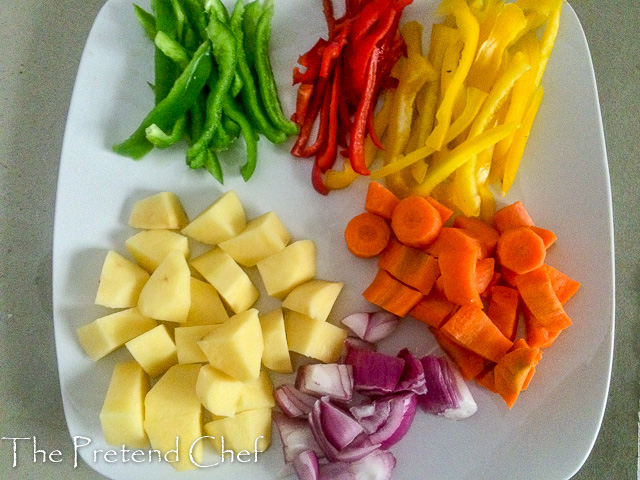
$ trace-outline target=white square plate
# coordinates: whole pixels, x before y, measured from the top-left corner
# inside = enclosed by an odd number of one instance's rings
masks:
[[[360,261],[347,253],[342,231],[349,219],[364,209],[365,181],[323,197],[314,191],[310,182],[311,162],[290,156],[290,143],[276,147],[263,140],[259,144],[259,164],[254,176],[246,185],[236,171],[242,160],[242,146],[224,157],[237,159],[226,167],[226,181],[222,187],[205,171],[190,171],[184,164],[185,148],[182,144],[165,151],[154,151],[138,163],[112,153],[111,146],[129,136],[153,105],[152,94],[146,82],[153,80],[153,47],[137,23],[130,0],[109,0],[99,13],[85,47],[70,106],[60,165],[55,222],[53,260],[54,323],[62,394],[70,435],[92,439],[90,444],[78,450],[85,462],[107,477],[122,479],[261,479],[276,478],[283,467],[281,444],[274,433],[272,447],[252,463],[230,463],[178,474],[167,463],[122,461],[106,462],[98,451],[113,449],[104,443],[98,416],[114,363],[128,354],[120,350],[95,364],[82,352],[74,330],[107,312],[93,303],[102,262],[108,248],[125,253],[123,241],[134,232],[127,225],[128,211],[135,200],[157,191],[174,191],[181,197],[190,215],[195,215],[228,189],[236,189],[251,218],[274,209],[296,239],[312,238],[318,246],[318,278],[343,281],[346,285],[333,311],[333,319],[369,308],[360,295],[375,272],[375,262]],[[398,460],[394,479],[558,479],[571,477],[583,464],[597,436],[606,402],[611,367],[614,326],[614,294],[612,212],[607,160],[596,88],[589,51],[579,21],[570,6],[565,3],[558,38],[543,81],[545,95],[514,187],[502,203],[522,200],[536,223],[557,233],[558,239],[547,261],[582,283],[580,292],[566,307],[574,323],[544,354],[531,385],[510,412],[500,398],[470,384],[479,407],[477,414],[460,423],[419,413],[406,437],[392,449]],[[273,64],[286,112],[293,111],[296,91],[291,85],[291,73],[299,55],[309,49],[326,31],[320,0],[276,1],[272,43]],[[419,355],[438,350],[424,325],[408,318],[384,348],[393,353],[406,345]],[[417,0],[405,10],[403,21],[421,20],[428,36],[437,1]]]

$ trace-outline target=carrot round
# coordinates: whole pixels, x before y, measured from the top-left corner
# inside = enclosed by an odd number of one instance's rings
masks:
[[[541,237],[528,227],[520,227],[518,228],[510,229],[501,234],[497,244],[497,257],[501,265],[518,274],[523,274],[541,267],[544,263],[546,256],[546,250],[544,242]]]
[[[427,200],[423,197],[417,196],[410,196],[401,200],[394,210],[391,219],[391,227],[399,241],[409,246],[416,247],[423,247],[434,241],[438,236],[442,228],[442,219],[439,211]]]
[[[385,247],[389,240],[391,232],[390,228],[384,218],[369,212],[365,212],[352,218],[347,225],[344,233],[347,247],[351,253],[360,258],[370,258],[379,254]]]

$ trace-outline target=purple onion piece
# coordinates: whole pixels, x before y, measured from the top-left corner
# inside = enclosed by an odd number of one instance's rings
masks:
[[[292,463],[295,472],[299,480],[319,480],[319,466],[317,454],[312,450],[306,450],[295,457]]]
[[[347,402],[352,399],[354,384],[352,366],[344,364],[337,364],[310,364],[299,367],[295,383],[296,388],[302,392],[317,397],[328,396],[333,399],[343,402]]]
[[[349,351],[354,348],[363,350],[376,351],[378,347],[374,344],[361,339],[362,338],[350,336],[345,339],[339,363],[344,363]]]
[[[373,343],[377,342],[389,336],[395,329],[399,322],[398,316],[386,311],[379,311],[375,312],[362,312],[351,314],[342,319],[342,323],[350,329],[355,334],[360,338],[368,342]]]
[[[319,480],[356,480],[355,474],[352,472],[351,465],[345,462],[331,462],[326,464],[320,465],[319,470]]]
[[[372,395],[383,395],[394,392],[401,378],[405,365],[405,361],[401,358],[388,355],[377,352],[352,348],[350,350],[344,362],[353,366],[354,387],[359,392]]]
[[[372,313],[368,312],[359,312],[348,315],[340,321],[346,326],[356,335],[363,340],[365,338],[367,330],[367,326],[370,320]]]
[[[308,415],[317,399],[316,397],[300,391],[290,384],[284,384],[275,389],[274,394],[274,398],[277,405],[283,413],[292,418],[305,417]]]
[[[409,391],[421,395],[427,393],[426,380],[423,366],[419,358],[414,355],[407,348],[403,348],[398,354],[398,357],[403,359],[405,363],[404,369],[396,390],[397,391]]]
[[[469,389],[467,384],[459,370],[449,359],[445,358],[447,364],[454,378],[458,393],[458,406],[455,408],[451,408],[444,411],[442,415],[449,419],[458,420],[470,417],[471,416],[476,413],[478,407]]]
[[[378,449],[359,460],[352,463],[351,468],[356,480],[390,480],[394,469],[396,465],[396,459],[393,454],[388,451]]]
[[[342,450],[353,442],[363,430],[362,426],[348,413],[323,398],[318,403],[320,410],[320,416],[323,430],[328,441],[338,450]]]
[[[364,430],[367,434],[373,434],[381,428],[387,420],[390,414],[391,410],[390,402],[382,400],[383,401],[377,401],[373,400],[350,408],[350,412],[354,417],[362,426]]]
[[[306,420],[299,418],[291,418],[280,412],[273,411],[273,420],[279,435],[282,443],[285,463],[289,464],[301,453],[310,450],[314,451],[317,457],[321,458],[325,457],[324,451],[319,446]]]

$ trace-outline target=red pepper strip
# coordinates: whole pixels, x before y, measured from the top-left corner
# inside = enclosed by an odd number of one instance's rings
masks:
[[[338,118],[339,124],[337,141],[338,145],[346,149],[348,148],[348,140],[347,142],[348,132],[351,132],[352,124],[351,115],[349,111],[348,104],[343,97],[339,103],[338,110]],[[344,91],[340,93],[344,94]]]
[[[306,71],[304,73],[300,71],[299,67],[294,67],[293,72],[293,85],[300,83],[314,83],[317,79],[319,75],[322,57],[325,49],[327,45],[327,41],[321,38],[310,50],[303,55],[299,57],[298,62],[301,66],[306,67]]]
[[[327,82],[326,79],[321,77],[315,85],[313,89],[312,96],[307,109],[296,141],[291,151],[294,156],[303,157],[303,151],[308,141],[315,122],[315,120],[321,108]]]
[[[353,17],[359,13],[361,9],[360,0],[346,0],[346,11],[345,16],[349,18]]]
[[[349,32],[349,25],[346,25],[338,34],[332,42],[324,49],[320,70],[320,76],[325,78],[329,76],[334,68],[337,59],[340,55],[347,41],[347,36]]]
[[[373,102],[375,89],[376,72],[380,51],[376,46],[372,53],[367,70],[366,80],[366,87],[357,109],[354,120],[354,124],[351,132],[349,149],[350,153],[349,157],[351,166],[354,171],[361,175],[368,175],[370,173],[366,164],[364,152],[364,144],[367,128],[367,118],[369,110],[373,108]]]
[[[332,0],[323,0],[323,11],[328,28],[329,38],[333,37],[334,35],[336,24],[337,23],[334,14],[333,4]]]
[[[314,84],[301,84],[298,89],[296,103],[296,110],[290,119],[293,121],[300,126],[301,126],[304,120],[314,88]]]
[[[338,61],[334,72],[331,92],[329,104],[327,124],[324,131],[326,136],[323,150],[317,154],[315,162],[323,173],[333,166],[335,162],[337,153],[337,139],[338,117],[338,108],[340,101],[340,91],[342,72],[342,62]]]
[[[329,191],[327,187],[324,183],[323,177],[323,173],[315,161],[312,170],[312,185],[316,191],[323,195],[328,195]]]
[[[378,135],[374,126],[374,108],[370,108],[367,118],[367,131],[371,140],[376,147],[380,150],[384,150],[385,149]],[[375,98],[378,98],[379,94],[379,89],[377,95],[376,93]]]
[[[357,15],[354,19],[353,24],[353,34],[352,41],[357,42],[368,33],[383,15],[390,9],[389,0],[377,0],[367,4]]]
[[[326,145],[327,133],[329,123],[331,95],[324,94],[322,100],[322,105],[320,112],[318,131],[316,139],[312,145],[303,148],[300,154],[301,157],[310,157],[316,154]],[[327,80],[331,82],[331,79]]]

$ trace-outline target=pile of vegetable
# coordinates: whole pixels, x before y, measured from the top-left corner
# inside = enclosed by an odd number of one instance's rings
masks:
[[[146,33],[155,45],[155,78],[153,86],[155,105],[132,135],[126,140],[112,147],[115,152],[138,160],[155,147],[166,148],[186,138],[189,145],[186,155],[186,164],[193,169],[205,168],[222,184],[223,170],[219,156],[241,134],[245,140],[247,161],[240,169],[243,179],[248,181],[256,167],[260,134],[273,143],[282,143],[291,135],[298,133],[298,127],[283,114],[269,56],[272,20],[274,13],[273,0],[267,0],[262,4],[257,0],[247,4],[242,0],[238,0],[230,14],[220,0],[152,0],[153,14],[135,5],[136,14]]]
[[[443,350],[454,360],[466,381],[474,379],[482,386],[500,395],[511,409],[521,392],[527,388],[543,352],[572,323],[563,306],[579,290],[580,284],[546,262],[547,250],[557,241],[554,233],[535,224],[520,200],[496,211],[492,223],[458,214],[431,197],[412,195],[401,199],[379,183],[371,182],[365,202],[365,212],[355,216],[345,228],[346,245],[353,254],[362,258],[378,258],[378,272],[362,295],[370,302],[387,311],[399,316],[409,315],[427,324]],[[518,327],[522,315],[525,333],[520,336]]]
[[[469,216],[480,216],[489,220],[495,208],[490,185],[498,182],[504,195],[512,186],[534,120],[543,95],[541,80],[557,35],[562,0],[504,2],[500,1],[470,2],[463,0],[443,0],[439,8],[445,21],[432,25],[429,51],[423,55],[422,24],[410,21],[400,27],[406,51],[394,65],[383,95],[383,104],[374,118],[367,121],[368,139],[364,148],[359,138],[355,155],[351,144],[346,154],[349,158],[342,169],[320,164],[320,171],[324,173],[323,192],[346,187],[360,175],[366,175],[373,180],[384,178],[387,187],[400,197],[416,194],[432,196],[444,204]],[[306,88],[304,84],[299,87],[299,96],[304,97]],[[379,158],[382,166],[369,171]],[[310,64],[306,54],[301,64]],[[543,32],[539,40],[538,30]]]

